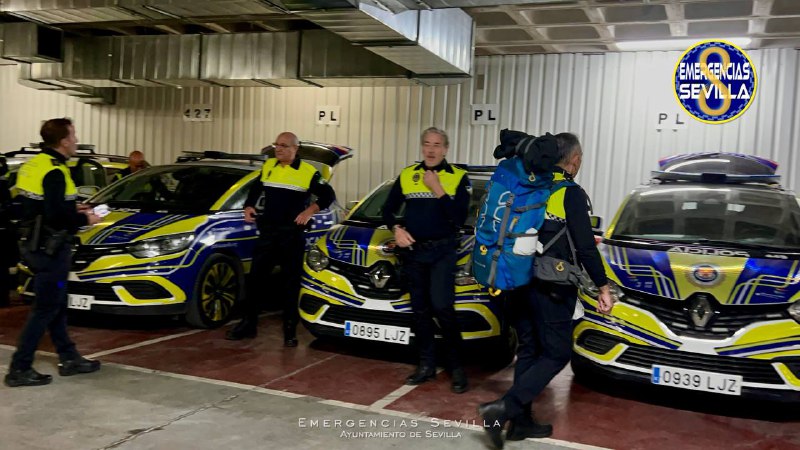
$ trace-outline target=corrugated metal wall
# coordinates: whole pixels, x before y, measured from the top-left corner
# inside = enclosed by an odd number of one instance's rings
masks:
[[[279,131],[292,130],[305,139],[349,145],[358,150],[356,158],[343,164],[332,183],[341,201],[356,199],[418,157],[418,132],[433,124],[451,132],[450,161],[488,164],[500,129],[508,127],[533,133],[571,131],[580,135],[585,151],[584,166],[578,180],[593,197],[596,211],[609,218],[629,189],[646,180],[659,157],[689,151],[735,151],[768,157],[780,163],[785,186],[800,190],[800,52],[792,49],[750,51],[759,79],[757,96],[751,108],[740,118],[724,125],[706,125],[684,116],[686,127],[677,131],[654,129],[659,112],[680,112],[671,90],[671,78],[679,52],[538,55],[476,58],[475,77],[462,85],[439,87],[293,88],[196,88],[188,89],[154,88],[119,89],[116,106],[88,106],[60,94],[37,91],[17,85],[15,66],[0,66],[0,147],[7,151],[36,140],[41,119],[65,115],[75,119],[81,141],[95,144],[104,152],[123,154],[141,148],[152,163],[168,163],[184,150],[214,149],[252,153],[271,142]],[[470,125],[471,103],[498,103],[502,109],[496,126]],[[184,122],[181,113],[186,104],[211,104],[214,108],[214,122]],[[341,105],[341,127],[315,125],[315,110],[318,105]]]

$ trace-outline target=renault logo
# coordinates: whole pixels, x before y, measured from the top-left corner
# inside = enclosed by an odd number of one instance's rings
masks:
[[[704,328],[708,323],[714,314],[714,312],[710,303],[705,296],[699,296],[692,303],[689,310],[690,317],[694,325],[699,328]]]
[[[372,285],[376,288],[380,289],[384,288],[390,279],[392,275],[389,268],[384,265],[378,265],[369,272],[370,281]]]

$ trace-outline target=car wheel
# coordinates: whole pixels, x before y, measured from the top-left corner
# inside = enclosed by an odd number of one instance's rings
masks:
[[[230,320],[235,307],[243,295],[244,280],[242,270],[239,263],[231,257],[220,254],[213,254],[205,263],[199,273],[191,301],[187,308],[186,319],[190,325],[200,328],[215,328],[221,326]]]
[[[492,370],[499,370],[508,366],[513,360],[516,354],[518,343],[518,339],[516,331],[513,327],[507,326],[500,336],[496,341],[496,344],[490,349],[484,362],[485,368]]]

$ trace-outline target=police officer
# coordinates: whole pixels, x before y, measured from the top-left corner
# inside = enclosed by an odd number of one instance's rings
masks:
[[[143,152],[138,150],[134,150],[129,154],[128,159],[128,167],[120,171],[114,175],[114,181],[116,181],[134,173],[149,166],[145,160]]]
[[[4,380],[9,387],[44,385],[51,382],[52,376],[40,374],[32,368],[34,354],[45,331],[49,332],[59,357],[58,371],[61,376],[67,376],[98,371],[101,363],[83,358],[77,351],[67,332],[67,279],[70,265],[72,240],[79,227],[98,223],[100,219],[87,208],[78,207],[75,202],[77,191],[66,163],[69,158],[77,155],[77,139],[72,122],[65,118],[47,120],[39,130],[45,146],[40,153],[24,164],[19,171],[17,186],[22,197],[23,218],[22,225],[28,230],[21,245],[23,259],[34,272],[33,282],[35,298],[30,315],[20,335],[17,351],[13,354],[9,372]]]
[[[7,162],[4,156],[0,155],[0,307],[8,306],[10,302],[11,279],[8,268],[16,263],[15,258],[16,252],[16,239],[12,236],[10,211],[11,201],[8,183],[8,167]]]
[[[506,422],[511,422],[506,436],[506,440],[522,440],[529,437],[546,437],[552,435],[552,425],[535,423],[531,415],[531,403],[570,360],[572,349],[573,316],[577,300],[577,286],[559,285],[535,279],[509,303],[511,317],[517,332],[519,341],[513,386],[501,399],[480,406],[478,410],[484,421],[485,429],[496,448],[503,447],[502,430]],[[559,188],[551,196],[546,207],[546,219],[540,231],[541,242],[552,245],[545,254],[571,263],[582,265],[600,291],[597,309],[606,315],[611,311],[613,304],[601,257],[596,247],[590,223],[588,198],[582,188],[576,185]],[[582,150],[578,137],[569,133],[561,133],[555,136],[559,162],[554,172],[554,181],[573,180],[580,168],[582,161]],[[572,240],[578,261],[572,261],[569,238]],[[566,233],[557,234],[566,227]]]
[[[447,354],[446,367],[451,375],[451,390],[460,394],[468,389],[468,382],[459,360],[461,337],[454,307],[458,233],[468,214],[470,186],[466,171],[450,164],[445,159],[449,145],[447,133],[432,126],[422,133],[421,140],[423,162],[405,168],[393,185],[383,211],[384,222],[393,230],[397,246],[405,249],[403,261],[409,284],[416,343],[419,349],[419,364],[415,371],[407,377],[406,384],[416,385],[435,378],[435,326],[433,318],[437,319],[445,342]],[[404,202],[406,207],[402,225],[398,223],[394,214]]]
[[[298,299],[305,243],[304,230],[314,214],[328,207],[335,199],[334,191],[311,164],[302,161],[297,155],[299,140],[295,134],[288,132],[279,134],[274,144],[275,157],[267,160],[262,166],[260,183],[254,185],[245,203],[245,222],[258,224],[259,234],[247,283],[247,293],[243,306],[243,320],[227,333],[226,339],[237,340],[256,337],[257,324],[264,288],[270,289],[261,280],[267,280],[276,264],[281,267],[281,276],[285,283],[283,309],[284,347],[297,347],[296,328],[299,320]],[[255,205],[262,193],[265,197],[264,213],[256,219]],[[314,203],[309,203],[312,194],[318,198]]]

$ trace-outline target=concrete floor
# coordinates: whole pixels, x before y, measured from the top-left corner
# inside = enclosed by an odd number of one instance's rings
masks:
[[[511,385],[513,367],[490,372],[475,364],[466,367],[471,380],[471,391],[461,395],[450,393],[447,374],[440,374],[435,381],[415,387],[404,386],[403,379],[413,368],[413,355],[386,347],[364,347],[345,342],[319,341],[301,329],[299,348],[283,349],[278,315],[263,317],[258,338],[235,343],[223,339],[226,329],[193,331],[177,320],[74,316],[70,333],[84,355],[102,360],[104,367],[99,373],[65,378],[56,376],[50,386],[12,389],[0,385],[0,449],[101,448],[193,449],[216,448],[256,449],[371,448],[488,448],[475,408],[478,403],[495,399]],[[589,387],[573,382],[569,367],[560,374],[534,404],[537,418],[554,424],[556,434],[550,439],[507,443],[507,448],[561,448],[800,449],[800,411],[710,397],[699,398],[672,390],[640,390],[600,382]],[[10,308],[0,308],[0,366],[6,367],[28,308],[18,303]],[[51,343],[45,337],[35,366],[40,372],[56,374]]]

